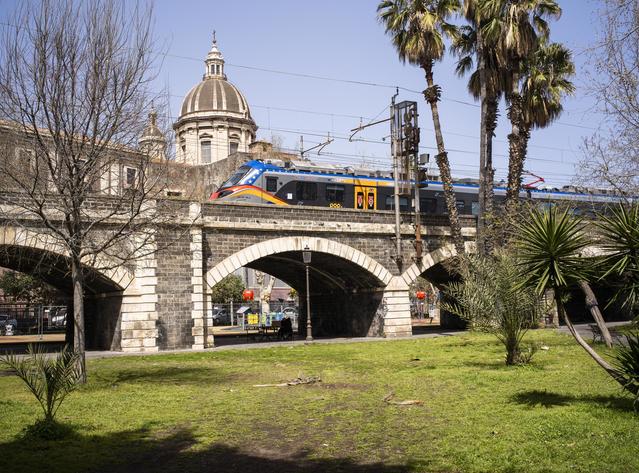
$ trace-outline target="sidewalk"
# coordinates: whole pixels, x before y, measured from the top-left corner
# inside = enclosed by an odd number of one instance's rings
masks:
[[[201,349],[188,349],[164,350],[157,352],[127,352],[129,353],[106,351],[86,351],[87,358],[94,359],[122,356],[148,356],[165,354],[186,353],[197,352],[201,353],[234,350],[246,350],[268,348],[302,346],[308,343],[303,339],[291,341],[272,341],[239,343],[219,346],[213,348]],[[447,336],[453,336],[465,333],[463,330],[453,330],[441,329],[426,333],[398,338],[368,337],[338,338],[324,338],[314,339],[311,345],[324,344],[361,343],[374,342],[390,342],[415,339],[432,338]]]

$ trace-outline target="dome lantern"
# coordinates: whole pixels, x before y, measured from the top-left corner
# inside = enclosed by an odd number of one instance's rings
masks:
[[[224,59],[217,45],[216,34],[214,30],[213,35],[213,39],[211,48],[205,60],[206,67],[206,71],[202,79],[215,78],[227,79],[224,73]]]

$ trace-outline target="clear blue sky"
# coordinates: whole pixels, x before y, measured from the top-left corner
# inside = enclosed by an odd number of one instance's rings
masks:
[[[182,2],[159,0],[155,2],[155,35],[169,52],[162,66],[158,86],[166,87],[171,95],[171,114],[177,117],[183,96],[201,79],[204,69],[203,60],[210,47],[212,31],[217,30],[218,44],[227,62],[226,75],[246,96],[259,129],[258,138],[270,140],[273,134],[288,148],[298,148],[301,133],[307,145],[319,143],[327,132],[336,137],[348,136],[350,129],[358,125],[360,116],[367,120],[388,115],[387,107],[394,89],[288,75],[249,69],[242,66],[394,86],[420,91],[425,88],[422,70],[409,65],[402,65],[376,17],[376,0],[338,0],[304,1],[296,0],[248,1],[194,0]],[[563,42],[574,51],[577,65],[576,95],[566,101],[564,115],[547,130],[533,132],[526,168],[545,177],[550,184],[561,185],[570,183],[575,172],[574,164],[582,158],[580,147],[583,138],[600,126],[601,117],[593,112],[593,100],[586,95],[584,69],[587,55],[582,52],[594,42],[596,0],[568,0],[559,2],[564,10],[563,17],[552,25],[552,40]],[[466,91],[465,80],[455,77],[453,59],[449,57],[436,67],[436,80],[444,88],[440,109],[444,134],[454,174],[459,177],[475,177],[477,173],[479,121],[479,108]],[[388,166],[390,153],[388,141],[377,144],[338,139],[325,150],[343,157],[327,156],[321,159],[341,163],[366,162],[370,165]],[[433,153],[434,141],[430,111],[420,94],[400,91],[399,100],[414,100],[419,103],[422,151]],[[507,122],[503,106],[495,146],[495,162],[498,178],[504,177],[507,169]],[[376,141],[389,134],[388,123],[367,130],[357,136]],[[13,2],[2,2],[0,7],[6,13]],[[308,112],[285,111],[281,109],[303,110]]]

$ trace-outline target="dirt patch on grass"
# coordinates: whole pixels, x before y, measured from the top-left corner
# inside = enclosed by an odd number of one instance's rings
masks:
[[[369,385],[349,383],[322,383],[317,385],[319,387],[330,390],[348,389],[358,391],[364,391],[370,388]]]

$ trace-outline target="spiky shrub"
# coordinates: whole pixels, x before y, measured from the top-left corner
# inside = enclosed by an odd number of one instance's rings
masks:
[[[29,390],[35,397],[43,410],[44,416],[43,423],[47,425],[53,424],[57,411],[68,394],[75,390],[81,379],[81,372],[79,366],[80,356],[65,346],[58,354],[47,354],[40,348],[34,348],[33,345],[29,345],[26,357],[12,354],[1,357],[0,361],[14,371],[17,376],[25,383]]]
[[[521,284],[522,276],[512,256],[502,252],[491,257],[469,256],[463,258],[457,268],[461,278],[460,282],[452,282],[445,289],[448,301],[443,304],[444,308],[469,322],[470,327],[475,330],[492,334],[506,347],[506,364],[510,365],[528,362],[533,353],[528,352],[528,356],[522,356],[521,342],[528,329],[536,324],[540,316],[541,307],[540,300],[534,290]]]
[[[627,345],[622,345],[616,348],[613,355],[614,359],[613,364],[620,375],[625,381],[624,388],[634,396],[634,410],[639,413],[639,331],[633,331],[626,335]]]
[[[608,215],[599,215],[598,227],[600,231],[601,237],[599,244],[604,251],[604,255],[601,259],[601,266],[605,271],[603,277],[612,285],[615,290],[614,300],[620,302],[621,306],[631,311],[635,311],[639,305],[639,205],[635,204],[631,206],[621,204],[616,207],[613,207]]]

